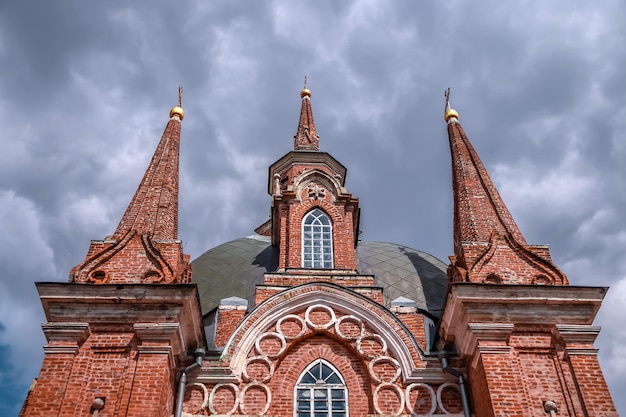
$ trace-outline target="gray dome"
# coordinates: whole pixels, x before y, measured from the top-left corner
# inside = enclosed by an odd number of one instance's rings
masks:
[[[399,297],[404,297],[417,302],[417,307],[439,317],[445,300],[447,289],[446,265],[435,257],[424,252],[393,243],[375,242],[359,242],[357,249],[357,269],[360,274],[374,275],[376,285],[383,288],[384,301],[386,306]],[[193,280],[198,286],[203,313],[207,313],[219,305],[220,300],[234,296],[246,299],[253,305],[256,285],[263,284],[263,274],[267,272],[275,272],[277,268],[277,250],[271,244],[269,237],[255,235],[234,240],[223,244],[209,250],[193,261]]]

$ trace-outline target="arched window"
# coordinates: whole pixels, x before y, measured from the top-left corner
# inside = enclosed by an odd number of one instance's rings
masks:
[[[329,217],[321,210],[316,208],[307,214],[304,218],[302,224],[302,256],[304,268],[333,268],[332,237],[332,224]]]
[[[295,388],[295,417],[346,417],[348,414],[347,389],[342,377],[329,363],[319,358],[309,366],[301,376]]]

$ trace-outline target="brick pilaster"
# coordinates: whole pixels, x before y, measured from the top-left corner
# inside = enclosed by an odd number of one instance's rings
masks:
[[[607,417],[615,417],[615,409],[597,360],[593,343],[599,329],[591,325],[607,288],[551,286],[456,284],[451,289],[442,317],[440,334],[443,341],[454,344],[458,352],[467,359],[473,409],[477,415],[494,417],[540,415],[545,414],[544,403],[549,400],[555,403],[559,411],[557,415]]]

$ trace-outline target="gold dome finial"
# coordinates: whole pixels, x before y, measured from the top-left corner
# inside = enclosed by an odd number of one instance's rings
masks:
[[[170,118],[172,118],[176,116],[182,121],[184,117],[184,111],[182,107],[182,96],[183,90],[182,86],[179,86],[179,88],[178,105],[172,108],[170,112]]]
[[[446,102],[444,114],[444,119],[447,123],[448,122],[452,119],[458,120],[459,116],[458,112],[450,107],[449,98],[450,93],[450,89],[449,87],[445,93],[444,91],[444,95],[446,99]]]
[[[304,96],[311,97],[311,92],[307,87],[307,77],[305,74],[304,83],[304,87],[301,91],[300,96],[301,94],[301,98],[302,98],[306,97]]]

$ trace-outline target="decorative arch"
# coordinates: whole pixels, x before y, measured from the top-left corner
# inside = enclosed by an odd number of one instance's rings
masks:
[[[505,280],[509,283],[534,283],[540,276],[541,284],[546,285],[568,285],[568,280],[564,273],[551,262],[532,252],[524,245],[517,242],[512,234],[506,234],[492,233],[490,240],[486,248],[483,252],[473,263],[468,269],[468,275],[473,277],[484,275],[487,277],[494,275],[499,277],[504,281],[502,271],[512,275]],[[518,274],[503,267],[497,262],[490,261],[497,258],[497,253],[504,253],[501,257],[512,259],[518,258],[532,269],[535,271],[530,273],[535,277],[527,277],[528,273]]]
[[[309,187],[320,186],[329,191],[331,202],[334,202],[339,195],[342,194],[342,187],[339,178],[332,177],[329,173],[317,168],[305,171],[293,179],[293,183],[296,196],[299,200],[303,201],[304,199],[308,199],[308,193]]]
[[[105,241],[101,247],[79,265],[72,270],[73,280],[77,282],[83,282],[101,284],[115,282],[117,274],[119,280],[119,272],[121,268],[118,260],[132,252],[132,256],[139,257],[140,265],[136,268],[144,270],[136,276],[136,283],[165,283],[174,282],[177,278],[178,266],[159,249],[157,244],[148,233],[140,234],[134,230],[130,230],[118,241]],[[128,277],[123,279],[128,283]]]
[[[331,283],[311,283],[291,288],[268,299],[255,308],[237,327],[225,347],[223,357],[230,357],[230,367],[234,375],[245,375],[247,367],[252,359],[267,362],[267,370],[271,367],[270,362],[281,359],[294,343],[297,343],[311,333],[326,333],[352,347],[365,364],[370,363],[368,367],[374,381],[378,378],[374,368],[377,363],[384,361],[397,370],[397,379],[410,381],[418,368],[417,363],[424,360],[424,355],[414,338],[401,321],[387,309],[360,294]],[[297,328],[291,334],[285,331],[287,321]],[[274,344],[274,350],[269,350],[264,344]],[[323,320],[314,317],[324,316]]]

